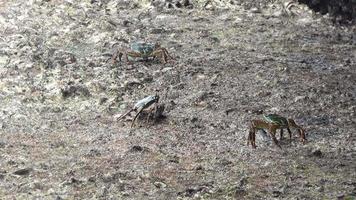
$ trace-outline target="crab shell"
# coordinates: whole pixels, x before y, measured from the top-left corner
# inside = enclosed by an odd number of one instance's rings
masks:
[[[275,114],[268,114],[263,116],[263,120],[268,123],[271,123],[276,124],[280,126],[288,126],[288,120],[285,118],[279,115]]]
[[[148,96],[143,99],[139,100],[134,106],[135,109],[146,108],[153,104],[153,103],[158,102],[159,98],[159,96],[157,95],[150,95],[152,96]]]
[[[143,58],[147,57],[145,58],[150,57],[151,53],[155,50],[156,45],[154,44],[142,42],[135,42],[131,44],[131,50],[142,55]]]

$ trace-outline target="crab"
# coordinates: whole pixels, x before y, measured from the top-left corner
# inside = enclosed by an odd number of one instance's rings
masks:
[[[261,130],[268,129],[269,134],[270,134],[275,145],[281,148],[281,147],[275,135],[276,135],[276,130],[281,128],[280,133],[280,139],[284,138],[283,137],[283,130],[285,127],[288,131],[290,140],[292,138],[292,134],[290,128],[296,128],[299,132],[299,136],[303,145],[306,141],[305,132],[303,128],[297,125],[293,119],[288,119],[279,115],[275,114],[268,114],[270,115],[265,115],[263,116],[263,120],[256,119],[251,121],[247,145],[251,144],[252,148],[256,148],[255,139],[256,132],[257,130]]]
[[[140,114],[144,111],[148,110],[150,111],[147,115],[147,120],[151,117],[152,113],[152,106],[154,103],[155,105],[153,108],[154,109],[155,109],[154,115],[157,115],[157,113],[159,114],[160,109],[157,109],[157,104],[159,100],[159,95],[150,95],[152,96],[148,96],[138,101],[130,110],[123,114],[117,119],[120,120],[135,110],[136,114],[133,120],[132,119],[131,128],[132,128],[136,120]],[[162,111],[163,113],[163,110]]]
[[[128,57],[137,58],[141,58],[146,61],[150,58],[159,58],[162,64],[163,63],[164,64],[168,62],[168,60],[173,60],[173,59],[169,54],[166,48],[161,47],[160,44],[156,43],[155,44],[143,42],[135,42],[130,45],[130,50],[117,50],[112,57],[112,62],[115,63],[118,56],[120,62],[121,61],[123,56],[124,56],[125,60],[130,63]]]

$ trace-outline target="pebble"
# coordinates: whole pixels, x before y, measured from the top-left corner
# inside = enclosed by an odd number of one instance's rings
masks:
[[[5,142],[1,141],[0,142],[0,148],[4,148],[6,144]]]
[[[261,13],[261,10],[258,8],[254,7],[250,9],[250,12],[253,13]]]
[[[130,150],[130,152],[142,152],[148,149],[145,149],[147,148],[138,145],[134,145]]]
[[[298,96],[294,98],[294,102],[298,102],[299,101],[304,100],[308,97],[304,96]]]
[[[23,168],[25,169],[20,169],[14,172],[12,173],[16,175],[23,176],[28,175],[32,170],[32,168]]]
[[[8,62],[9,59],[8,56],[4,55],[0,55],[0,66],[5,66]]]
[[[321,158],[323,155],[321,151],[322,150],[317,149],[319,150],[314,150],[312,153],[313,156]]]
[[[282,193],[279,191],[273,191],[272,194],[273,197],[279,197]]]
[[[165,183],[161,182],[154,182],[154,185],[158,188],[163,189],[161,188],[166,188],[167,185]]]

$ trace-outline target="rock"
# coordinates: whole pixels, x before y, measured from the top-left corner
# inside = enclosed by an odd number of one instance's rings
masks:
[[[170,157],[168,161],[172,163],[179,163],[180,162],[180,158],[177,156],[172,156],[171,159]]]
[[[158,188],[163,189],[161,188],[166,188],[167,185],[165,183],[161,182],[157,182],[159,181],[155,182],[154,181],[154,185]]]
[[[232,165],[234,163],[231,161],[226,159],[222,159],[220,162],[220,165],[224,167]]]
[[[85,155],[89,157],[94,157],[101,156],[101,154],[100,150],[96,149],[92,149]]]
[[[212,188],[214,182],[207,182],[209,183],[204,183],[204,184],[193,187],[190,187],[185,190],[181,192],[178,192],[178,196],[189,197],[194,197],[197,193],[202,194],[209,192],[210,192],[210,188]]]
[[[14,172],[13,173],[13,174],[21,176],[24,176],[29,175],[32,170],[32,168],[23,168],[25,169],[20,169]]]
[[[236,199],[242,199],[243,198],[248,194],[246,190],[239,188],[237,188],[235,192],[234,197]]]
[[[332,17],[334,22],[338,21],[339,22],[344,23],[348,23],[346,22],[351,21],[355,22],[356,18],[356,5],[354,0],[348,0],[350,1],[344,0],[311,0],[313,1],[307,0],[298,0],[299,3],[303,3],[306,4],[312,9],[316,12],[321,12],[319,13],[324,14],[329,13]]]
[[[61,200],[64,199],[59,196],[56,196],[55,200]]]
[[[108,101],[108,98],[107,97],[103,97],[99,99],[99,105],[102,105]]]
[[[0,148],[4,148],[6,144],[5,142],[1,141],[0,142]]]
[[[259,9],[260,8],[254,7],[250,9],[250,12],[253,13],[261,13],[261,10]]]
[[[134,89],[143,87],[143,85],[140,80],[133,78],[133,79],[125,81],[124,84],[125,91],[126,90],[134,90]]]
[[[154,34],[161,34],[165,32],[165,29],[161,28],[155,28],[151,30],[151,33]]]
[[[142,152],[148,152],[149,150],[149,148],[140,146],[139,145],[136,145],[132,146],[130,150],[128,151],[132,153],[140,152],[144,153]]]
[[[282,193],[279,191],[273,191],[272,194],[273,197],[279,197]]]
[[[237,187],[242,188],[246,185],[247,185],[248,181],[248,177],[242,177],[239,181],[239,186]]]
[[[132,24],[133,23],[127,20],[123,20],[122,24],[124,25],[122,26],[128,27],[130,25],[128,24]]]
[[[307,99],[307,97],[305,96],[298,96],[294,98],[294,102],[296,102]]]
[[[130,151],[135,152],[139,152],[143,151],[143,147],[136,145],[134,146],[130,149]]]
[[[9,60],[8,56],[4,55],[0,55],[0,66],[5,66],[7,64]]]
[[[96,179],[93,175],[91,178],[90,176],[87,180],[87,181],[92,183],[96,182]]]
[[[319,186],[315,188],[317,189],[316,190],[319,192],[324,192],[325,191],[324,186]]]
[[[322,154],[321,150],[317,149],[319,150],[316,150],[312,151],[312,156],[314,156],[320,158],[324,155]]]
[[[91,96],[91,94],[87,87],[79,85],[70,85],[62,89],[61,90],[62,98],[66,99],[71,97],[80,96],[87,97]]]

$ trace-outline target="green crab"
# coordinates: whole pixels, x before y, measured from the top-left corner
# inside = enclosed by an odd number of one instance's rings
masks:
[[[155,94],[157,95],[154,95],[148,96],[140,100],[128,111],[120,116],[118,119],[119,120],[123,118],[133,111],[137,112],[132,122],[131,127],[132,128],[136,120],[140,114],[144,112],[144,110],[148,110],[150,111],[147,115],[147,120],[151,117],[152,113],[151,115],[153,109],[155,110],[154,115],[161,115],[163,111],[164,110],[164,106],[162,109],[162,106],[157,106],[157,104],[159,100],[159,95]],[[149,109],[153,104],[155,105],[153,108]],[[157,113],[160,112],[162,112],[161,113]]]
[[[164,64],[168,62],[168,60],[173,60],[173,59],[169,54],[167,50],[159,45],[158,43],[152,44],[153,43],[139,42],[135,42],[130,44],[130,50],[117,50],[112,57],[112,62],[115,63],[118,56],[120,62],[121,61],[123,56],[124,56],[125,60],[130,63],[129,58],[127,57],[137,58],[141,58],[146,61],[150,58],[159,58],[162,63]]]
[[[248,141],[247,145],[251,144],[253,148],[256,148],[255,139],[256,132],[257,130],[261,130],[268,129],[269,134],[270,134],[275,145],[276,145],[280,148],[281,148],[275,135],[277,129],[281,129],[280,134],[280,139],[282,139],[283,135],[283,130],[285,127],[288,131],[290,140],[292,138],[292,134],[290,128],[294,128],[298,129],[300,138],[303,145],[306,141],[305,132],[303,128],[297,125],[293,119],[288,119],[279,115],[275,114],[268,114],[270,115],[265,115],[263,116],[263,120],[256,119],[251,121],[249,133],[248,137]]]

